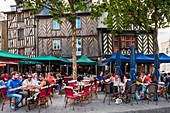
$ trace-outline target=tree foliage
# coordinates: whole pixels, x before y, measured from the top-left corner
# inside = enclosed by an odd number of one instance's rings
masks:
[[[70,23],[72,25],[71,30],[72,28],[72,52],[73,70],[72,75],[75,80],[77,77],[77,68],[76,59],[77,61],[76,54],[76,24],[77,12],[82,11],[86,12],[88,8],[89,4],[93,3],[92,2],[92,0],[26,0],[26,2],[24,2],[24,7],[31,9],[32,9],[33,13],[36,14],[44,8],[46,8],[48,9],[50,14],[51,14],[53,19],[57,19],[60,24],[62,24],[62,20],[60,20],[61,17],[65,17]]]
[[[28,1],[24,2],[24,6],[28,8],[33,9],[34,13],[34,14],[38,14],[36,13],[44,8],[44,7],[48,9],[50,14],[52,15],[53,19],[57,19],[60,20],[60,17],[65,17],[70,23],[75,22],[76,16],[77,18],[77,13],[75,12],[82,11],[86,12],[87,10],[88,5],[91,3],[91,0],[87,1],[79,0],[26,0]],[[69,17],[68,15],[69,13]]]
[[[129,29],[130,25],[132,24],[136,27],[138,27],[147,31],[153,31],[154,45],[154,53],[157,53],[159,49],[158,46],[157,38],[158,32],[158,28],[164,28],[169,27],[170,19],[170,0],[101,0],[97,0],[99,1],[91,7],[93,7],[92,14],[95,15],[96,15],[96,13],[100,16],[103,12],[107,12],[108,13],[107,18],[104,19],[103,23],[107,25],[110,30],[124,30]]]

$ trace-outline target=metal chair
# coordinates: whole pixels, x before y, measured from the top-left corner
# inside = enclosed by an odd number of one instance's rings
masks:
[[[104,84],[105,90],[104,88],[105,96],[103,102],[104,103],[106,99],[107,95],[109,95],[109,104],[110,106],[111,95],[110,86],[110,82],[105,82]]]
[[[137,84],[135,83],[130,86],[125,94],[126,96],[126,102],[129,98],[132,106],[133,104],[133,99],[135,96],[137,89]],[[137,103],[138,105],[138,101],[139,100],[135,99]]]
[[[158,92],[157,94],[158,86],[158,85],[154,83],[150,83],[146,88],[146,94],[148,98],[148,105],[150,100],[152,101],[156,101],[156,106],[157,104],[158,98],[157,100],[158,96]]]
[[[168,97],[170,94],[169,81],[165,86],[165,90],[164,94],[166,99],[168,102],[169,104],[169,97]]]

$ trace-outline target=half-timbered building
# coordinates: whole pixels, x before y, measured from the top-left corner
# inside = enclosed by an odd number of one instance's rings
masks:
[[[31,57],[35,57],[36,53],[35,32],[35,21],[34,17],[31,13],[31,11],[27,9],[23,9],[22,4],[22,2],[17,2],[17,5],[11,6],[12,11],[6,12],[4,13],[7,14],[7,25],[8,43],[8,51],[12,53],[14,53],[24,55]]]
[[[72,57],[72,34],[71,25],[68,20],[67,20],[63,17],[61,17],[62,22],[61,26],[57,20],[53,20],[51,15],[50,15],[48,10],[45,8],[37,14],[34,17],[29,9],[23,9],[21,2],[23,0],[18,0],[17,5],[12,7],[13,10],[9,12],[6,12],[7,16],[8,26],[8,51],[14,53],[24,55],[31,57],[33,57],[41,55],[52,55],[58,57],[65,57],[69,59],[73,58]],[[76,52],[77,58],[82,57],[80,56],[85,55],[90,58],[96,60],[99,55],[99,44],[97,26],[97,19],[91,20],[90,15],[90,13],[86,12],[79,12],[76,21],[76,37],[77,35],[76,43]]]
[[[13,7],[13,11],[6,12],[7,16],[8,25],[8,51],[10,52],[28,56],[33,57],[40,55],[52,55],[58,57],[65,57],[71,59],[72,57],[72,34],[71,25],[68,20],[63,17],[59,18],[63,21],[61,25],[57,20],[53,20],[51,15],[50,15],[48,10],[44,8],[41,12],[34,16],[30,13],[32,12],[28,9],[23,9],[20,0],[15,0],[18,1],[16,7]],[[130,48],[133,42],[134,43],[137,51],[146,54],[152,54],[154,49],[153,50],[154,44],[152,35],[147,33],[139,28],[132,27],[128,30],[116,31],[118,35],[117,36],[113,36],[110,31],[107,30],[106,26],[102,27],[100,21],[95,19],[91,20],[89,12],[79,12],[76,21],[76,37],[77,35],[76,44],[76,54],[78,59],[81,55],[85,55],[90,58],[96,60],[100,61],[104,58],[107,58],[118,50],[120,50],[125,55],[130,55]]]
[[[152,31],[150,31],[146,32],[143,28],[139,27],[135,27],[132,25],[126,30],[116,31],[115,29],[115,35],[112,34],[111,31],[108,30],[106,25],[102,24],[101,20],[107,16],[107,13],[104,13],[100,19],[98,21],[98,30],[99,34],[100,50],[101,52],[100,57],[99,59],[101,60],[110,57],[114,52],[115,54],[117,50],[121,50],[121,53],[124,55],[129,56],[130,54],[130,50],[132,43],[134,43],[136,51],[136,52],[143,53],[147,55],[148,54],[153,54],[154,46],[153,38],[152,35]],[[116,65],[112,63],[112,65],[110,63],[110,69],[114,67],[113,66]],[[122,68],[127,68],[128,64],[127,62]],[[142,63],[140,68],[143,68],[142,70],[144,70],[144,64],[143,65]],[[122,70],[126,70],[127,71],[126,69],[122,69]]]
[[[63,57],[71,58],[72,56],[72,43],[71,39],[72,35],[71,24],[65,18],[61,18],[62,22],[61,26],[57,21],[58,20],[53,20],[51,16],[47,14],[38,14],[40,15],[36,15],[38,26],[37,24],[38,42],[38,51],[39,55],[53,55],[58,57],[62,56]],[[97,21],[95,20],[91,20],[90,17],[90,13],[79,13],[79,14],[76,20],[76,27],[77,29],[76,34],[77,38],[76,43],[76,52],[77,56],[79,56],[86,55],[87,57],[96,58],[99,54],[99,45],[98,38],[97,25]]]

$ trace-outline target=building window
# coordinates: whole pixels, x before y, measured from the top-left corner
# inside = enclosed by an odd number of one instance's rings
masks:
[[[77,17],[76,20],[76,29],[80,29],[81,27],[81,21],[80,17]]]
[[[77,56],[81,56],[82,48],[82,39],[81,38],[77,38],[76,41],[76,54]]]
[[[19,22],[23,22],[24,21],[24,17],[22,13],[18,13],[17,16],[17,21]]]
[[[43,9],[43,13],[44,15],[48,15],[49,13],[49,8],[48,10],[45,6]]]
[[[53,20],[52,28],[55,30],[59,30],[60,28],[60,22],[59,24],[58,20]]]
[[[23,48],[19,48],[19,54],[21,55],[25,55],[25,49]]]
[[[54,39],[53,42],[53,48],[54,50],[58,50],[61,49],[61,41],[58,39]]]
[[[24,29],[18,29],[18,39],[24,39]]]
[[[114,48],[113,52],[117,52],[118,49],[119,51],[119,37],[118,36],[114,36],[113,39],[113,48]]]
[[[130,48],[133,43],[135,44],[135,36],[131,35],[133,36],[127,36],[125,35],[121,37],[121,48]]]

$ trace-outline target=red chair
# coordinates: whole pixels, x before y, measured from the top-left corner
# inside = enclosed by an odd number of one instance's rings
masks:
[[[70,81],[74,79],[71,77],[64,77],[64,83],[68,83],[66,82]]]
[[[16,110],[16,99],[14,98],[9,98],[5,95],[7,95],[7,88],[4,87],[0,89],[1,94],[3,98],[2,104],[1,107],[1,111],[3,111],[4,106],[7,100],[11,101],[10,102],[10,108],[12,103],[13,105],[14,103],[14,110]]]
[[[73,88],[74,90],[78,90],[76,85],[77,83],[77,81],[68,81],[68,86],[74,87]]]
[[[91,84],[88,84],[84,86],[84,90],[78,94],[82,95],[81,96],[81,100],[84,101],[85,99],[86,96],[86,101],[87,99],[89,104],[90,93],[91,91],[90,90]]]
[[[81,98],[81,95],[79,94],[74,94],[74,92],[73,87],[69,86],[64,86],[66,98],[66,102],[65,100],[66,104],[65,102],[65,109],[67,104],[68,104],[68,99],[72,99],[73,111],[74,109],[74,103],[77,98],[78,100],[80,96]],[[81,99],[80,98],[80,103],[81,103]],[[82,107],[82,104],[81,105]]]
[[[48,95],[47,90],[48,92],[48,86],[44,86],[46,87],[42,87],[40,90],[40,91],[37,96],[37,100],[36,98],[34,105],[35,103],[35,106],[38,106],[38,112],[40,113],[40,105],[45,105],[46,107],[46,104],[48,101],[47,93]],[[27,99],[26,111],[28,111],[28,109],[30,105],[30,100],[31,100],[36,97],[35,96],[34,94],[32,97],[28,98]]]
[[[93,82],[91,85],[91,96],[90,97],[92,102],[93,93],[95,93],[96,98],[98,98],[98,94],[97,89],[98,91],[99,83],[98,82],[96,83]]]
[[[55,85],[50,85],[48,88],[48,90],[47,95],[50,100],[50,101],[52,105],[52,98],[51,98],[53,95],[53,86]]]

